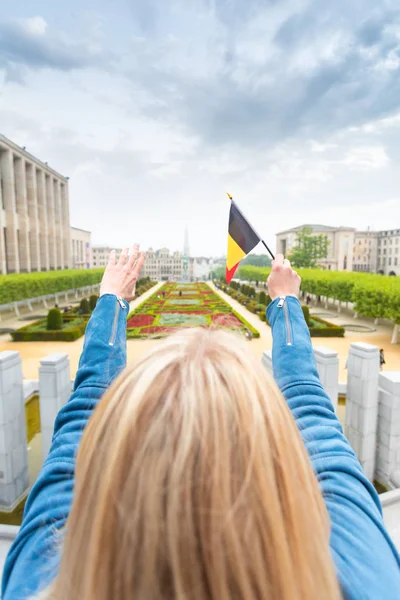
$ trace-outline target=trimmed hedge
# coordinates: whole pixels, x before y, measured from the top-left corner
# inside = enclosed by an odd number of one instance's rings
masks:
[[[302,309],[304,317],[308,327],[310,327],[310,311],[308,307],[309,306],[306,306],[302,305]]]
[[[313,337],[345,337],[345,330],[343,327],[335,325],[319,317],[311,315],[311,319],[320,323],[325,327],[317,327],[309,326],[310,336]],[[306,306],[302,308],[307,308]]]
[[[57,308],[53,308],[48,312],[47,319],[47,330],[51,331],[58,330],[62,330],[63,321],[61,313],[59,309]]]
[[[70,328],[66,328],[61,330],[37,330],[33,328],[42,325],[47,326],[47,319],[42,319],[21,328],[11,333],[13,341],[21,341],[25,342],[40,341],[64,341],[69,342],[77,340],[84,335],[87,324],[87,319],[82,319],[82,323],[75,325]],[[76,321],[76,316],[68,316],[64,315],[63,320],[64,324],[66,323]]]
[[[70,289],[75,289],[99,283],[103,275],[104,269],[92,269],[88,270],[70,270],[23,274],[0,275],[0,304],[7,304],[13,302],[50,294],[66,291]]]

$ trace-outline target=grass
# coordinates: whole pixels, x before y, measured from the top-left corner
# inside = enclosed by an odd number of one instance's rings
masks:
[[[62,330],[71,329],[84,323],[84,319],[78,316],[76,319],[63,321]],[[27,331],[47,331],[47,319],[44,319],[27,327]]]

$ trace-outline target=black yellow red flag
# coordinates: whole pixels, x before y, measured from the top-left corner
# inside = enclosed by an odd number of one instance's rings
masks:
[[[228,244],[226,270],[226,280],[229,284],[241,260],[257,246],[261,239],[243,215],[233,200],[232,195],[227,194],[231,201],[228,232]]]

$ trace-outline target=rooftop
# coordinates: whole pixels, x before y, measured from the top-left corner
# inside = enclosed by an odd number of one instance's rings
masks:
[[[279,232],[277,235],[281,235],[287,233],[291,233],[298,232],[306,228],[311,228],[313,232],[327,232],[344,231],[348,231],[355,232],[356,228],[340,226],[341,227],[335,227],[317,224],[303,224],[303,225]]]

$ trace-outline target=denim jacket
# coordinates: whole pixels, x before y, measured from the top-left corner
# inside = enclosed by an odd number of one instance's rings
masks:
[[[274,375],[300,430],[321,488],[331,521],[331,533],[330,544],[344,598],[354,600],[398,600],[400,596],[400,558],[383,524],[380,501],[373,487],[367,479],[354,453],[344,435],[329,398],[324,391],[319,379],[309,334],[298,299],[288,296],[283,302],[276,299],[268,308],[268,320],[272,328]],[[75,456],[84,427],[105,390],[126,365],[126,328],[127,304],[110,295],[104,295],[99,301],[87,327],[84,346],[71,399],[60,411],[56,420],[51,450],[29,495],[20,531],[9,552],[4,569],[2,587],[3,600],[25,600],[50,583],[56,575],[59,563],[59,549],[55,547],[55,532],[64,527],[71,507],[74,481]]]

